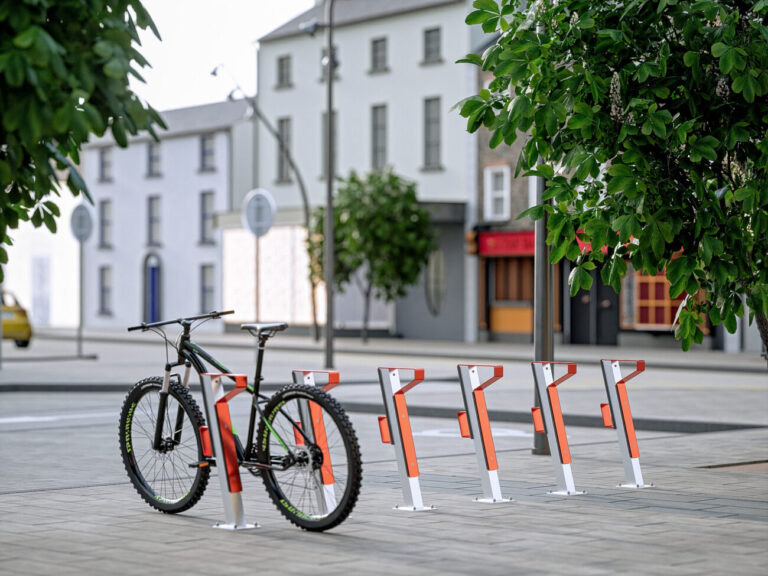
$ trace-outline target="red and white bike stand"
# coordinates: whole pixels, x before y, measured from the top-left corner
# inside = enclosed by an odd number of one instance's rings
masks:
[[[639,462],[639,451],[625,383],[645,370],[645,361],[637,361],[602,359],[601,363],[609,404],[600,404],[605,427],[616,429],[627,482],[618,485],[618,487],[639,488],[652,488],[654,484],[645,484]],[[635,370],[627,376],[622,378],[620,362],[635,362]]]
[[[225,522],[219,522],[214,525],[215,529],[240,530],[257,528],[258,524],[248,524],[245,519],[242,497],[242,484],[239,472],[239,465],[234,434],[227,402],[247,388],[247,375],[219,374],[207,374],[202,377],[208,422],[212,424],[206,433],[205,426],[202,431],[204,452],[211,453],[210,441],[212,441],[220,485],[225,516]],[[224,392],[223,381],[225,379],[235,379],[235,387],[227,393]]]
[[[535,432],[546,433],[554,466],[558,490],[549,493],[557,495],[578,495],[587,493],[575,489],[571,466],[571,458],[557,388],[564,381],[576,374],[577,368],[576,363],[546,362],[532,362],[533,374],[540,400],[541,408],[532,408]],[[554,381],[553,366],[558,364],[563,364],[567,366],[567,373]]]
[[[379,368],[378,372],[386,412],[386,416],[379,417],[379,424],[382,442],[394,445],[397,463],[400,474],[405,503],[394,508],[399,510],[416,511],[427,511],[435,508],[431,506],[424,506],[421,493],[418,466],[405,396],[406,392],[424,380],[424,370],[407,368]],[[400,371],[413,372],[413,379],[405,385],[400,380]]]
[[[317,503],[326,508],[320,510],[324,513],[335,508],[337,504],[336,495],[334,489],[335,485],[322,409],[314,402],[302,400],[299,405],[300,419],[297,423],[311,441],[319,446],[323,454],[323,464],[320,469],[315,483],[317,487],[316,492]],[[294,383],[320,387],[327,392],[338,385],[340,381],[339,372],[335,371],[301,370],[293,370],[292,375]],[[327,376],[327,383],[317,383],[315,377],[316,373]],[[295,439],[298,444],[304,444],[304,439],[299,433],[295,432]]]
[[[498,476],[498,465],[485,398],[484,390],[503,376],[503,367],[499,365],[481,365],[459,364],[458,369],[465,409],[457,414],[462,437],[473,438],[484,496],[475,500],[479,502],[490,503],[509,502],[510,500],[502,497]]]

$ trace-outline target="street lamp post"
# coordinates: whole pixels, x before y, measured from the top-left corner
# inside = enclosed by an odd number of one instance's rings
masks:
[[[333,358],[334,348],[333,344],[334,332],[334,281],[335,255],[333,187],[335,177],[334,162],[333,97],[333,85],[336,65],[333,47],[333,12],[334,0],[325,0],[325,19],[327,30],[327,51],[326,55],[327,89],[326,137],[327,135],[326,203],[324,233],[325,242],[324,263],[324,276],[326,287],[326,329],[325,352],[325,367],[331,370],[334,366]]]
[[[546,244],[547,220],[546,216],[536,221],[535,226],[534,291],[534,361],[554,361],[553,325],[554,297],[552,282],[553,277],[552,266],[549,261],[549,248]],[[534,432],[533,454],[544,455],[551,454],[545,433]],[[544,184],[544,179],[537,176],[535,180],[536,192],[536,204],[543,204]],[[541,405],[538,391],[535,387],[535,407]]]
[[[333,188],[335,177],[334,153],[333,108],[333,85],[335,73],[336,63],[333,47],[333,14],[334,0],[325,0],[325,23],[319,23],[316,19],[300,24],[299,28],[311,36],[320,28],[327,28],[327,42],[326,55],[323,62],[326,73],[326,86],[327,104],[325,125],[326,129],[326,203],[324,229],[324,253],[323,258],[324,280],[326,287],[326,327],[325,350],[325,367],[331,370],[334,366],[333,358],[334,348],[333,344],[334,332],[334,278],[335,256],[334,220],[333,197]]]

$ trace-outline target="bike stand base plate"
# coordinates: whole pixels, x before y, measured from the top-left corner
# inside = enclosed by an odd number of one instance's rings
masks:
[[[416,512],[431,511],[436,509],[436,506],[431,506],[419,507],[411,506],[399,505],[392,508],[396,510],[411,512]]]
[[[634,489],[651,488],[655,488],[655,485],[651,483],[652,484],[642,484],[642,485],[630,483],[620,483],[615,487],[620,488],[629,488]]]
[[[218,522],[211,527],[224,530],[238,531],[249,530],[255,529],[261,527],[257,524],[249,524],[239,525],[228,523]]]
[[[550,491],[549,490],[548,495],[565,496],[584,495],[588,493],[585,491],[570,491],[560,490],[558,491]]]
[[[488,504],[505,503],[513,502],[514,500],[510,498],[504,498],[498,499],[477,497],[472,500],[476,502]]]

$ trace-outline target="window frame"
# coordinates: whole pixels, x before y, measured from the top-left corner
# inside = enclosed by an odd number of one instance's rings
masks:
[[[113,181],[113,167],[112,158],[113,146],[105,146],[98,149],[99,158],[99,170],[98,181],[104,183]]]
[[[160,152],[160,142],[149,141],[147,144],[147,178],[161,177],[160,164],[161,159]]]
[[[442,31],[440,26],[424,29],[423,34],[423,57],[422,64],[438,64],[443,62],[442,51]]]
[[[511,170],[508,164],[487,166],[483,170],[483,212],[484,220],[489,221],[508,221],[511,217],[511,199],[510,195],[511,183]],[[502,173],[502,188],[497,191],[494,187],[495,174]],[[495,200],[501,199],[502,203],[502,210],[498,212],[494,209]]]
[[[327,46],[322,46],[321,51],[320,65],[321,67],[320,82],[323,83],[327,80],[327,67],[323,63],[327,53]],[[339,60],[338,58],[339,50],[338,45],[334,44],[332,48],[332,51],[334,55],[334,60],[336,64],[334,67],[334,81],[339,80],[339,68],[338,64]]]
[[[112,244],[113,228],[112,213],[113,212],[111,199],[103,199],[99,201],[99,230],[98,247],[102,249],[111,249],[113,245]]]
[[[290,54],[285,54],[277,57],[276,64],[276,83],[275,88],[280,89],[293,88],[292,77],[292,59]]]
[[[199,205],[200,211],[200,232],[199,243],[202,245],[215,245],[214,225],[215,205],[215,192],[211,190],[205,190],[200,192],[200,201]],[[210,211],[207,211],[206,200],[210,198]],[[210,229],[210,235],[208,232]]]
[[[442,120],[440,112],[441,108],[441,98],[437,96],[424,99],[423,112],[423,170],[427,171],[442,170]]]
[[[162,203],[160,195],[151,195],[147,197],[147,246],[160,246],[161,242],[160,238],[162,233],[161,223]]]
[[[328,157],[327,142],[328,140],[327,111],[323,111],[321,115],[321,136],[322,138],[320,147],[321,149],[321,174],[320,179],[324,180],[327,176]],[[334,169],[334,174],[338,174],[338,111],[333,109],[332,116],[332,123],[331,130],[333,130],[333,148],[331,152]]]
[[[114,313],[112,305],[113,301],[113,288],[112,267],[108,265],[99,266],[98,279],[99,277],[99,307],[98,314],[102,316],[113,316]]]
[[[383,170],[387,164],[387,156],[388,134],[387,132],[388,112],[386,104],[376,104],[371,107],[371,166],[372,170],[377,171]],[[377,114],[382,115],[377,118]]]
[[[215,133],[209,133],[200,135],[200,163],[199,172],[213,172],[216,170],[215,165]]]
[[[215,266],[211,263],[200,264],[200,290],[199,294],[200,300],[200,313],[205,314],[215,309],[214,301],[215,293]],[[206,284],[206,273],[210,271],[210,284]],[[210,304],[210,307],[206,307],[206,304]],[[210,297],[210,302],[206,301]]]
[[[382,73],[389,72],[388,59],[388,39],[386,36],[371,38],[370,49],[370,68],[369,73]],[[380,50],[377,50],[377,47],[383,47]]]
[[[288,183],[292,182],[290,164],[288,160],[288,156],[281,147],[279,142],[277,142],[277,150],[276,183]],[[277,133],[283,143],[284,149],[290,153],[291,147],[291,136],[292,124],[291,117],[285,117],[277,118],[276,125]]]

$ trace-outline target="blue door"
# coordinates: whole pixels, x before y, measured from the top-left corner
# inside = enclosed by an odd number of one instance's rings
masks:
[[[148,266],[147,282],[148,280],[147,293],[148,308],[147,321],[150,322],[156,322],[160,320],[159,314],[160,304],[160,296],[159,292],[160,284],[160,268],[157,264]]]

